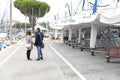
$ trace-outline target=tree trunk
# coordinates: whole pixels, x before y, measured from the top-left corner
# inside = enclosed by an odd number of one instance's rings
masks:
[[[32,29],[33,34],[35,30],[35,28],[34,30],[36,23],[36,16],[31,16],[33,15],[29,16],[29,21],[31,25]]]
[[[36,22],[36,18],[38,17],[35,16],[34,9],[33,7],[32,10],[30,17],[29,15],[29,21],[31,25],[32,29],[33,34],[35,30],[34,30]]]

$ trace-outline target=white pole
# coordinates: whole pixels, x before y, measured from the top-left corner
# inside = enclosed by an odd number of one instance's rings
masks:
[[[47,21],[47,26],[46,24],[47,32],[47,37],[49,33],[49,21]]]
[[[10,43],[12,43],[12,0],[10,0]]]
[[[26,29],[26,7],[25,10],[25,34],[27,30]]]
[[[59,38],[58,37],[58,31],[59,30],[55,29],[55,39]]]
[[[91,31],[90,44],[90,48],[95,48],[96,41],[97,33],[97,27],[95,25],[91,25]]]
[[[78,43],[82,42],[81,41],[81,26],[79,26],[79,37],[78,35],[79,39],[78,37]]]
[[[72,28],[73,27],[69,26],[69,40],[73,39],[72,38]]]
[[[34,34],[33,26],[33,22],[34,12],[34,8],[32,8],[32,31]]]

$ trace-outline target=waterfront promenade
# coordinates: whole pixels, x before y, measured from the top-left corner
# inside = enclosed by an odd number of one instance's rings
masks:
[[[26,48],[24,47],[25,43],[25,39],[24,39],[13,45],[4,50],[0,51],[0,80],[119,80],[120,78],[120,59],[111,59],[111,63],[107,63],[105,58],[105,54],[96,54],[96,56],[91,56],[90,52],[89,51],[85,51],[81,52],[80,49],[76,48],[74,49],[71,47],[63,43],[62,41],[58,40],[52,40],[48,38],[46,38],[44,42],[45,42],[45,47],[43,50],[44,60],[38,61],[36,61],[37,56],[37,52],[35,46],[31,53],[31,55],[32,61],[28,61],[26,58]]]

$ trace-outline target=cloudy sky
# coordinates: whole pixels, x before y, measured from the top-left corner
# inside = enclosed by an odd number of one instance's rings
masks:
[[[49,4],[51,8],[49,13],[47,14],[46,15],[43,19],[42,17],[41,20],[52,19],[54,18],[54,15],[58,13],[60,17],[61,15],[61,17],[64,16],[65,10],[65,4],[68,3],[70,4],[71,2],[71,0],[40,0],[38,1],[43,1],[48,3]],[[24,20],[24,15],[22,15],[19,11],[18,9],[17,11],[17,9],[13,7],[13,19],[19,19],[21,20],[19,21]],[[18,16],[19,14],[19,18],[17,18]],[[78,1],[80,0],[75,0]],[[21,17],[20,18],[20,16],[21,16]]]
[[[40,19],[43,20],[48,20],[49,18],[49,20],[53,19],[55,14],[59,14],[59,17],[63,17],[65,13],[65,5],[66,3],[71,4],[72,1],[72,7],[74,11],[77,9],[78,5],[81,0],[39,0],[37,1],[42,1],[47,2],[50,6],[51,8],[49,13],[43,18]],[[12,16],[13,20],[17,20],[23,22],[25,21],[25,16],[20,13],[20,11],[15,8],[13,4],[12,7],[13,5],[12,10]],[[2,13],[5,8],[5,5],[7,1],[11,1],[9,0],[0,0],[0,12]],[[108,4],[114,0],[98,0],[100,1],[104,4]],[[88,0],[94,3],[95,0]],[[13,1],[15,0],[11,0]]]

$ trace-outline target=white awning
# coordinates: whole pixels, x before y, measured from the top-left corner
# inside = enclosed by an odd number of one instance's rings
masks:
[[[38,24],[35,26],[35,29],[40,28],[40,30],[46,30],[48,29],[41,26]]]
[[[100,17],[100,22],[107,24],[116,25],[120,25],[120,4],[119,2],[117,7],[113,9],[108,12],[102,13]]]

